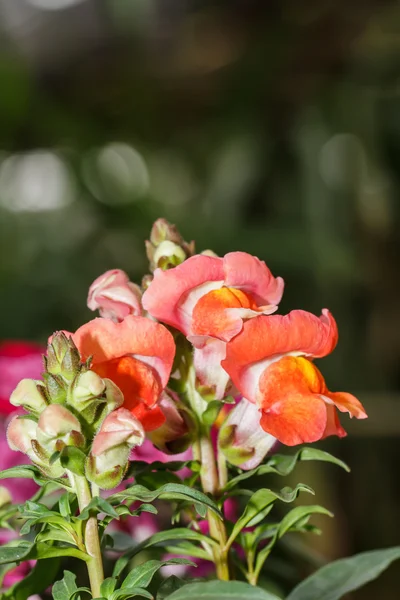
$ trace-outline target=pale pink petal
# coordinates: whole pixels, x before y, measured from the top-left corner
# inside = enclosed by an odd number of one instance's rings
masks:
[[[275,305],[279,304],[283,293],[284,285],[283,279],[274,277],[264,262],[253,256],[244,252],[232,252],[225,255],[224,259],[225,286],[237,288],[249,293],[261,304],[270,304]]]

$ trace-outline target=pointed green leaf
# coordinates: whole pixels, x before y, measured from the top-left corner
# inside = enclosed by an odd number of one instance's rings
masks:
[[[230,546],[243,528],[257,525],[261,521],[262,521],[271,509],[274,502],[278,500],[289,503],[296,499],[300,491],[305,491],[314,494],[313,490],[307,486],[299,483],[294,489],[286,487],[279,492],[275,492],[266,488],[258,490],[251,496],[243,513],[234,526],[227,545]]]
[[[185,585],[186,585],[186,582],[174,575],[169,576],[160,586],[157,593],[156,600],[164,600],[169,597],[172,593],[176,591]]]
[[[349,467],[342,461],[327,452],[313,448],[304,447],[293,455],[288,455],[274,454],[266,463],[261,465],[254,469],[244,472],[230,480],[223,490],[228,491],[233,489],[242,481],[254,476],[260,476],[272,473],[282,476],[285,476],[291,473],[299,461],[307,461],[314,460],[333,463],[349,472]]]
[[[120,517],[114,507],[106,500],[103,497],[95,496],[86,507],[79,515],[78,519],[82,520],[86,520],[94,514],[100,513],[104,513],[107,515],[117,519]]]
[[[113,577],[107,577],[102,583],[100,587],[100,591],[101,595],[107,598],[113,593],[117,584],[117,579]]]
[[[182,565],[197,566],[192,562],[185,559],[175,558],[177,559],[164,560],[166,561],[152,560],[148,561],[132,569],[129,574],[123,582],[121,588],[129,588],[138,587],[147,588],[156,572],[164,566],[171,565]]]
[[[17,541],[19,540],[14,540],[8,544],[5,544],[0,547],[0,564],[5,564],[13,562],[20,562],[26,560],[32,549],[34,545],[33,543],[25,540]]]
[[[115,591],[112,595],[110,600],[128,600],[129,598],[133,598],[139,596],[147,598],[150,600],[153,600],[153,595],[146,590],[142,588],[138,587],[131,588],[126,588]]]
[[[243,582],[235,581],[228,582],[222,581],[211,581],[207,582],[195,583],[185,585],[167,597],[167,600],[258,600],[280,600],[277,596],[262,589]]]
[[[182,500],[191,502],[202,505],[212,510],[221,518],[221,513],[216,503],[203,493],[195,489],[189,487],[182,484],[169,483],[156,490],[152,491],[140,485],[134,485],[109,497],[108,500],[111,503],[127,500],[131,502],[138,500],[144,502],[152,502],[157,499],[174,500]]]
[[[400,546],[373,551],[365,552],[352,557],[337,560],[323,567],[299,584],[289,595],[287,600],[338,600],[348,593],[358,589],[376,578],[396,560],[400,558]]]
[[[210,545],[217,545],[217,542],[211,538],[198,532],[185,528],[177,528],[166,531],[158,532],[129,550],[117,560],[114,567],[113,576],[119,576],[133,557],[143,550],[156,545],[164,546],[176,540],[180,539],[204,542]]]
[[[68,600],[72,594],[77,589],[76,580],[76,575],[69,571],[64,571],[64,575],[62,579],[54,583],[52,590],[53,600]]]

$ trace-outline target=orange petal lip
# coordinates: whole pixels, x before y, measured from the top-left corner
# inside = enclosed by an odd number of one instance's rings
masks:
[[[92,364],[95,365],[126,356],[147,357],[149,363],[153,358],[154,366],[159,374],[163,388],[167,385],[175,353],[175,344],[172,336],[168,330],[162,325],[144,317],[128,315],[121,323],[116,323],[108,319],[100,318],[95,319],[82,326],[71,336],[84,361],[92,355]]]
[[[262,412],[261,425],[265,430],[287,445],[293,445],[305,442],[313,442],[331,435],[342,437],[345,433],[338,420],[335,408],[361,419],[367,416],[360,402],[352,394],[342,393],[330,393],[321,373],[311,361],[302,357],[286,356],[268,366],[260,377],[256,402]]]
[[[293,311],[287,315],[258,316],[245,322],[242,331],[233,339],[227,345],[226,357],[222,364],[234,383],[242,392],[244,396],[250,399],[249,395],[255,396],[258,377],[258,373],[253,378],[250,367],[260,365],[260,369],[256,369],[257,373],[262,369],[262,362],[265,361],[265,368],[269,362],[289,353],[296,355],[304,355],[314,357],[322,357],[329,354],[335,348],[338,338],[338,334],[336,322],[330,312],[324,308],[321,318],[305,311],[299,310]],[[246,386],[246,391],[241,390]]]

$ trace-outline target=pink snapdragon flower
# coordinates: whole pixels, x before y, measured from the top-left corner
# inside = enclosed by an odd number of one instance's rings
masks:
[[[87,302],[89,308],[94,311],[99,310],[100,316],[111,319],[115,322],[121,322],[127,315],[141,316],[142,312],[141,301],[141,292],[139,287],[130,281],[126,273],[119,269],[114,269],[106,272],[95,280],[90,287]]]
[[[230,378],[221,366],[221,360],[225,358],[226,344],[242,330],[244,321],[262,314],[269,314],[275,311],[283,293],[284,283],[280,277],[275,278],[264,262],[244,252],[230,252],[222,258],[213,256],[201,255],[192,256],[176,267],[165,271],[156,268],[153,279],[142,298],[143,306],[153,317],[181,331],[195,347],[194,360],[197,375],[203,385],[213,387],[217,399],[224,396]]]

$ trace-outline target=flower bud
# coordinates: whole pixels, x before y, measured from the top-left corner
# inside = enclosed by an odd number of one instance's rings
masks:
[[[89,370],[80,374],[75,381],[71,396],[71,404],[79,410],[82,411],[104,394],[106,387],[104,380],[93,371]]]
[[[12,502],[12,497],[9,491],[6,487],[2,486],[0,486],[0,509],[4,507]]]
[[[90,287],[87,301],[88,307],[92,310],[99,310],[101,317],[108,318],[116,322],[120,322],[127,316],[131,314],[137,316],[142,315],[141,300],[141,292],[139,287],[131,282],[125,272],[118,269],[114,269],[106,272],[95,280]]]
[[[160,450],[168,454],[178,454],[185,451],[191,443],[191,436],[189,432],[188,421],[188,415],[178,408],[176,400],[164,393],[159,404],[159,406],[166,419],[163,425],[157,429],[147,434],[152,443]]]
[[[29,418],[23,418],[16,416],[11,419],[7,429],[7,439],[9,447],[15,451],[19,451],[25,454],[48,476],[54,478],[60,477],[64,473],[64,469],[58,464],[50,465],[48,461],[49,455],[37,440],[38,426],[36,422]]]
[[[56,405],[49,405],[42,413],[39,419],[37,427],[37,440],[50,454],[56,451],[60,451],[64,446],[82,446],[85,440],[81,432],[81,426],[79,421],[65,406],[54,404]]]
[[[150,262],[150,268],[153,272],[157,267],[165,270],[176,266],[180,264],[195,252],[194,242],[187,244],[182,237],[176,227],[164,219],[158,219],[153,225],[150,236],[150,241],[146,241],[146,250],[147,256]]]
[[[266,433],[260,426],[260,415],[257,406],[242,398],[238,404],[230,411],[219,432],[218,441],[219,448],[229,462],[245,470],[253,469],[259,465],[276,442],[276,438]]]
[[[72,381],[79,370],[80,364],[80,355],[72,339],[67,337],[63,332],[56,332],[49,343],[47,349],[47,355],[45,358],[46,369],[49,374],[62,376],[67,381]]]
[[[131,414],[129,410],[123,408],[119,408],[108,415],[105,419],[99,431],[94,438],[92,445],[92,452],[93,456],[98,456],[122,444],[126,444],[131,448],[142,444],[144,439],[144,429],[140,422]]]
[[[13,406],[21,406],[27,411],[38,415],[45,409],[48,403],[45,387],[41,382],[30,379],[23,379],[18,384],[14,391],[11,393],[10,402]]]
[[[159,267],[164,270],[168,268],[174,267],[182,263],[187,257],[185,252],[182,247],[173,242],[166,240],[161,243],[155,250],[153,256],[153,261],[156,267]]]
[[[134,447],[142,444],[144,440],[144,431],[141,423],[126,409],[120,408],[107,416],[93,441],[92,450],[86,465],[86,474],[89,480],[96,484],[103,489],[110,489],[117,486],[122,479],[127,467],[130,451]]]
[[[9,423],[7,430],[7,440],[10,448],[15,451],[19,451],[28,455],[32,460],[35,456],[32,447],[32,440],[36,439],[37,424],[34,420],[27,418],[22,418],[18,416],[14,416]]]

